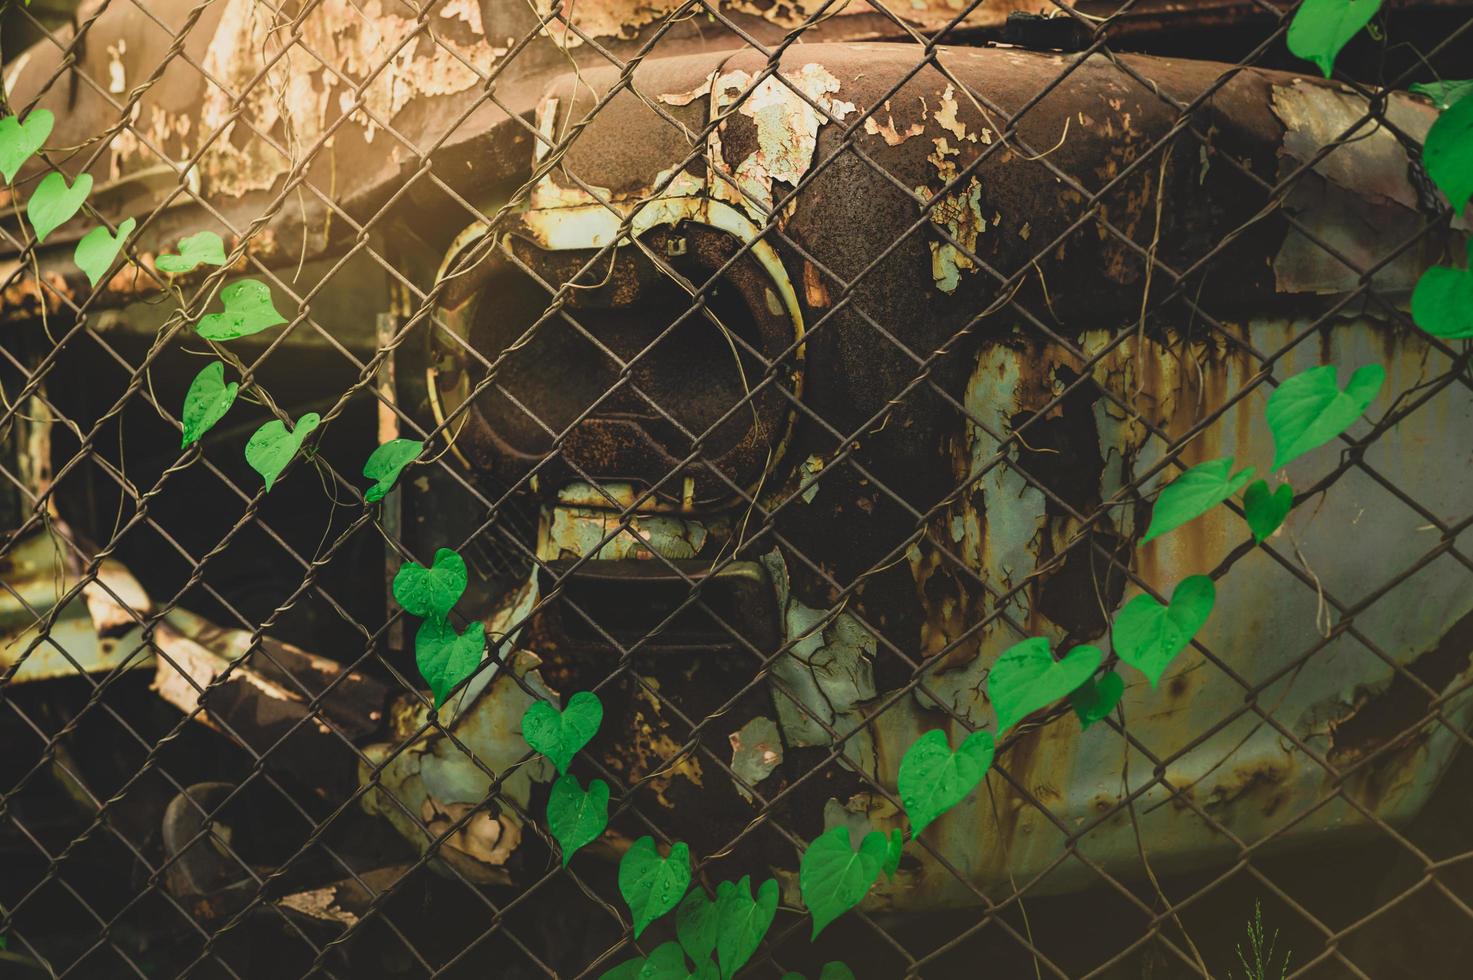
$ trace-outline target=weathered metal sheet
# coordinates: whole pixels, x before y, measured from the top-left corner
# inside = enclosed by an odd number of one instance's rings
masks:
[[[246,255],[283,266],[341,252],[356,239],[351,221],[368,221],[418,171],[420,151],[427,153],[439,179],[470,201],[518,182],[532,141],[511,118],[530,117],[554,78],[574,64],[585,74],[608,66],[605,52],[634,57],[659,33],[659,57],[708,56],[740,46],[737,35],[703,17],[664,18],[678,6],[673,0],[564,3],[547,0],[449,0],[423,12],[432,40],[421,33],[419,9],[393,0],[266,5],[247,0],[208,4],[184,35],[180,56],[169,57],[173,38],[152,21],[182,29],[194,12],[192,0],[158,0],[150,16],[91,0],[76,5],[76,21],[90,24],[81,50],[65,48],[73,27],[58,23],[56,41],[42,40],[9,62],[3,82],[11,105],[50,108],[58,120],[53,144],[78,147],[107,132],[107,147],[90,169],[95,181],[91,204],[115,221],[165,206],[140,232],[136,247],[145,266],[184,235],[206,229],[225,234],[252,226],[299,170],[307,187],[245,240]],[[892,4],[720,0],[713,10],[759,44],[773,46],[801,25],[806,49],[819,42],[917,39],[945,30],[948,40],[1002,40],[1008,16],[1040,6],[1023,0],[914,0]],[[1104,0],[1083,0],[1073,5],[1086,20],[1108,21],[1111,39],[1166,48],[1177,33],[1272,18],[1260,2],[1221,0],[1187,5],[1171,0],[1144,0],[1123,10]],[[83,297],[93,290],[66,259],[87,225],[79,217],[54,233],[39,253],[44,277],[62,296]],[[8,280],[0,312],[7,319],[31,318],[45,302],[56,313],[61,301],[27,277],[12,277],[13,245],[0,250],[0,275]],[[155,292],[156,276],[125,265],[99,290],[92,308],[117,305]],[[875,117],[865,128],[894,140],[913,126]],[[1455,7],[1466,0],[1403,0],[1397,12]],[[55,161],[70,177],[90,154]],[[411,210],[424,199],[413,189],[400,206]],[[494,73],[497,102],[480,98]],[[755,61],[734,70],[756,72],[766,57],[753,52]],[[151,83],[120,120],[137,86]],[[513,52],[515,40],[530,33],[535,40]],[[21,180],[47,164],[32,162]],[[559,19],[537,30],[550,11]],[[906,44],[912,66],[919,49]]]
[[[68,558],[67,546],[41,531],[13,544],[0,559],[0,574],[6,586],[0,590],[0,674],[20,665],[10,679],[13,683],[79,676],[83,673],[106,673],[116,669],[136,669],[153,667],[153,652],[143,638],[139,620],[152,612],[152,604],[143,589],[122,564],[109,558],[99,565],[96,580],[83,587],[81,594],[64,604],[44,637],[37,636],[40,619],[52,613],[57,602],[81,581],[80,571]]]
[[[854,292],[855,302],[896,333],[893,341],[845,309],[804,338],[804,402],[843,432],[884,407],[915,371],[893,344],[931,352],[996,297],[985,267],[1037,269],[1016,295],[1047,315],[1055,340],[1005,311],[987,321],[933,370],[949,399],[912,393],[849,451],[869,476],[842,464],[814,479],[838,447],[802,425],[760,489],[766,506],[794,497],[776,520],[778,540],[745,541],[741,519],[670,509],[668,535],[641,513],[625,548],[604,540],[633,498],[549,501],[539,553],[544,559],[709,560],[734,552],[763,562],[786,652],[770,668],[765,696],[726,713],[715,741],[746,786],[710,779],[709,756],[681,753],[683,730],[660,700],[697,719],[745,667],[740,656],[694,659],[677,685],[659,676],[667,660],[635,659],[626,726],[617,712],[595,751],[631,778],[657,772],[670,833],[712,846],[831,743],[830,729],[846,734],[844,768],[793,803],[785,819],[804,836],[838,821],[901,826],[893,806],[865,791],[859,772],[892,789],[902,752],[926,728],[991,724],[984,683],[994,659],[1025,634],[1107,646],[1106,622],[1136,590],[1084,548],[1063,551],[1088,515],[1161,459],[1168,439],[1179,439],[1261,369],[1244,350],[1281,351],[1346,284],[1332,277],[1301,288],[1291,226],[1273,209],[1213,260],[1237,278],[1208,276],[1197,298],[1222,315],[1241,344],[1192,328],[1192,310],[1165,310],[1137,323],[1148,280],[1138,252],[1094,225],[1066,234],[1084,199],[1053,168],[1091,190],[1113,179],[1173,126],[1176,112],[1105,59],[1089,59],[1006,133],[1002,122],[941,73],[923,71],[884,102],[879,96],[914,63],[908,48],[803,45],[779,72],[826,103],[835,119],[814,118],[771,90],[749,108],[724,102],[727,77],[761,70],[762,59],[746,53],[649,67],[666,103],[699,123],[714,103],[730,111],[705,145],[681,144],[668,122],[651,123],[651,139],[630,141],[627,118],[602,130],[596,117],[568,166],[581,182],[549,178],[518,226],[546,251],[524,261],[550,270],[571,220],[653,229],[673,209],[695,222],[721,202],[757,225],[772,220],[807,254],[844,276],[868,265],[916,209],[890,182],[950,198],[936,219],[965,249],[925,232],[903,242]],[[1201,868],[1290,827],[1274,846],[1364,831],[1365,815],[1402,822],[1422,806],[1458,742],[1454,730],[1424,718],[1429,700],[1346,630],[1335,633],[1302,669],[1276,676],[1331,628],[1320,589],[1353,605],[1432,545],[1424,520],[1354,469],[1296,512],[1271,544],[1300,577],[1260,550],[1240,559],[1224,579],[1202,643],[1236,677],[1267,685],[1255,700],[1285,731],[1252,712],[1216,728],[1243,705],[1243,688],[1197,651],[1185,653],[1155,691],[1132,679],[1123,699],[1130,734],[1166,765],[1162,771],[1103,724],[1083,733],[1069,714],[1029,723],[997,760],[1005,773],[937,822],[923,849],[869,899],[876,909],[975,904],[976,892],[1044,875],[1037,892],[1078,889],[1096,877],[1069,849],[1120,875],[1138,873],[1143,839],[1156,869]],[[1325,140],[1323,118],[1299,107],[1348,98],[1327,82],[1252,70],[1237,74],[1192,118],[1206,145],[1189,133],[1103,198],[1099,216],[1172,267],[1185,267],[1268,202],[1265,187]],[[1355,629],[1437,691],[1468,680],[1473,594],[1433,562],[1356,616]],[[1473,452],[1473,401],[1450,387],[1369,451],[1375,470],[1437,514],[1460,514],[1457,484],[1443,469]],[[1213,567],[1248,534],[1237,516],[1221,509],[1164,539],[1139,546],[1147,504],[1132,493],[1089,533],[1158,592]],[[1283,376],[1319,363],[1386,363],[1388,392],[1409,390],[1446,367],[1425,342],[1394,322],[1350,308],[1276,363]],[[1015,50],[950,52],[948,68],[1004,112],[1022,104],[1063,69],[1064,58]],[[1416,209],[1405,163],[1377,136],[1342,147],[1319,177],[1372,208]],[[1186,465],[1225,455],[1263,466],[1274,449],[1257,398],[1240,401],[1185,449]],[[565,691],[605,668],[531,630],[511,640]],[[810,330],[840,286],[779,243],[775,246]],[[1220,66],[1128,59],[1167,95],[1187,103],[1219,77]],[[457,735],[488,758],[511,748],[474,730],[520,710],[500,705],[494,683],[458,708]],[[1371,254],[1385,242],[1346,208],[1300,211],[1311,229]],[[1310,487],[1337,464],[1332,445],[1295,461],[1287,470],[1296,487]],[[873,485],[877,479],[921,513],[945,501],[900,561],[882,561],[912,536],[915,516]],[[928,663],[924,687],[873,714],[910,675],[894,651]],[[1030,424],[1024,446],[1000,454],[999,439],[1083,378],[1078,390]],[[1382,295],[1403,299],[1422,258],[1387,270]],[[754,761],[742,747],[773,723],[784,750]],[[837,149],[847,124],[887,175]],[[883,563],[882,571],[840,605],[831,587]],[[1473,702],[1462,696],[1442,706],[1453,729],[1468,725]],[[778,848],[759,855],[792,886],[792,852]],[[1396,116],[1426,124],[1425,106],[1393,96]],[[555,89],[542,118],[574,110]],[[411,810],[430,795],[399,779]],[[808,183],[794,204],[777,203],[800,180]],[[531,585],[504,605],[524,607]],[[1032,252],[1063,236],[1036,264]]]

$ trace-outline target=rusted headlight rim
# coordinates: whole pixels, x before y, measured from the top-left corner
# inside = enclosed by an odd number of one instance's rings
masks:
[[[797,293],[776,250],[759,236],[761,230],[738,211],[725,203],[697,196],[673,196],[647,201],[636,210],[627,233],[618,237],[622,247],[647,230],[664,225],[673,227],[687,221],[733,235],[750,253],[770,279],[771,288],[793,328],[792,373],[793,398],[801,399],[803,394],[805,349],[805,324]],[[526,211],[511,218],[520,231],[548,252],[605,247],[617,234],[622,219],[606,204]],[[436,425],[456,434],[470,421],[462,418],[453,429],[446,422],[469,398],[469,377],[464,375],[442,395],[438,374],[441,366],[432,360],[426,367],[426,391]],[[477,263],[484,263],[501,246],[509,230],[498,233],[483,221],[469,224],[452,240],[436,273],[435,282],[442,282],[465,253],[481,244],[489,234],[499,238]],[[797,413],[790,410],[770,462],[743,491],[754,498],[762,492],[769,473],[785,456],[796,427]],[[451,330],[469,346],[469,323],[458,317],[446,316],[442,305],[435,312],[444,327]],[[548,234],[537,217],[554,217],[560,226],[587,229],[576,234]],[[671,508],[652,496],[636,508],[642,511],[684,510],[688,507]],[[462,452],[451,435],[449,450],[467,469],[475,469],[469,458]]]

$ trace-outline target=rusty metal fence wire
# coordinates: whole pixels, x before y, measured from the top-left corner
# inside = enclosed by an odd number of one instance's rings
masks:
[[[619,853],[636,837],[690,841],[697,887],[776,874],[785,891],[775,923],[744,975],[777,977],[843,959],[859,977],[1236,977],[1255,903],[1292,977],[1465,976],[1473,914],[1466,771],[1473,574],[1468,548],[1469,351],[1418,332],[1406,312],[1409,285],[1467,232],[1413,162],[1435,108],[1399,90],[1471,63],[1473,8],[1453,2],[1392,2],[1326,83],[1283,49],[1292,4],[946,0],[578,0],[8,2],[3,21],[7,114],[51,107],[58,130],[16,182],[2,230],[0,929],[6,977],[593,977],[673,936],[668,920],[636,941],[613,879]],[[804,843],[835,822],[902,827],[894,766],[922,730],[987,728],[986,664],[1026,635],[1102,645],[1121,598],[1143,591],[1161,600],[1188,573],[1211,573],[1220,599],[1213,620],[1154,691],[1132,674],[1122,710],[1082,733],[1066,703],[1009,732],[979,792],[908,847],[898,877],[811,943],[794,876]],[[1188,466],[1225,454],[1267,470],[1263,399],[1296,370],[1378,361],[1389,371],[1382,399],[1334,445],[1292,468],[1297,506],[1285,530],[1256,548],[1236,506],[1149,546],[1138,543],[1155,489]],[[548,690],[599,692],[608,717],[573,771],[611,786],[609,833],[561,868],[544,821],[548,775],[517,734],[521,709]],[[412,621],[387,596],[394,570],[456,548],[473,570],[455,622],[490,624],[490,656],[438,712],[414,666]],[[193,328],[241,274],[267,282],[286,323],[247,342],[206,343]],[[177,450],[180,404],[206,353],[242,385],[233,413],[199,445]],[[241,457],[254,426],[313,410],[322,424],[269,497]],[[27,188],[51,171],[96,178],[82,216],[39,245],[20,218]],[[82,230],[137,218],[123,265],[94,290],[67,261]],[[382,505],[363,501],[362,460],[389,437],[421,438],[429,448]],[[170,277],[153,260],[199,229],[225,238],[229,264]]]

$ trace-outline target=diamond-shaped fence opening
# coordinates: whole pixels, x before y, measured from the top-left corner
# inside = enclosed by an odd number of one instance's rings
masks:
[[[1473,589],[1466,482],[1473,414],[1459,188],[1473,169],[1458,101],[1473,54],[1473,5],[1456,0],[1165,3],[1160,0],[651,0],[373,0],[30,0],[0,12],[0,195],[0,975],[51,977],[1451,977],[1465,974],[1473,909],[1468,762]],[[936,730],[980,768],[908,776]],[[563,709],[564,752],[522,720],[541,701]],[[660,859],[691,874],[640,889]],[[1449,290],[1429,316],[1429,274]]]

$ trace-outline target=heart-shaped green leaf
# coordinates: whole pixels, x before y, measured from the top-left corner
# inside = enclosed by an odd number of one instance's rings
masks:
[[[40,149],[51,132],[54,124],[54,116],[49,110],[39,109],[30,113],[23,123],[15,115],[0,120],[0,173],[8,185],[26,161]]]
[[[854,974],[844,963],[837,961],[831,961],[824,965],[819,976],[819,980],[855,980]]]
[[[1429,130],[1423,144],[1423,164],[1429,176],[1448,197],[1455,215],[1460,214],[1473,192],[1473,98],[1464,97],[1458,100],[1440,114]]]
[[[1124,686],[1123,677],[1112,671],[1097,679],[1092,677],[1071,694],[1071,703],[1081,724],[1081,730],[1086,729],[1096,722],[1108,716],[1118,703],[1123,693]]]
[[[599,729],[603,716],[602,703],[592,691],[579,691],[571,697],[566,708],[562,712],[546,701],[536,701],[527,708],[522,719],[522,733],[527,743],[554,763],[560,773],[566,773],[573,756],[590,741]]]
[[[365,493],[365,500],[370,503],[380,500],[392,489],[403,468],[423,451],[424,445],[422,441],[401,438],[390,440],[377,447],[365,463],[362,473],[365,477],[376,482]]]
[[[1102,652],[1090,645],[1078,645],[1057,662],[1050,655],[1048,638],[1033,637],[1018,643],[1002,654],[993,666],[987,680],[987,692],[998,718],[999,736],[1029,714],[1071,694],[1097,670],[1102,659]]]
[[[1267,481],[1261,479],[1248,486],[1244,496],[1245,517],[1256,543],[1262,543],[1280,527],[1292,508],[1294,492],[1290,483],[1280,483],[1271,493]]]
[[[592,780],[587,791],[583,790],[576,776],[565,773],[552,784],[547,809],[547,823],[562,852],[562,864],[565,868],[573,854],[579,849],[597,839],[607,825],[609,794],[608,784],[599,779]]]
[[[404,562],[392,582],[392,592],[396,601],[410,614],[423,617],[446,617],[465,591],[468,581],[468,570],[464,561],[453,549],[441,548],[436,551],[432,564],[428,569],[415,562]]]
[[[1275,454],[1272,469],[1276,470],[1302,455],[1338,436],[1357,420],[1377,396],[1385,378],[1384,366],[1372,363],[1361,367],[1354,372],[1343,391],[1337,387],[1337,370],[1333,364],[1308,369],[1285,380],[1270,396],[1266,410],[1266,420],[1275,441]]]
[[[74,216],[81,207],[91,189],[93,180],[90,174],[82,173],[69,188],[64,177],[59,172],[50,172],[42,179],[27,203],[27,215],[39,242],[43,242],[51,232]]]
[[[716,947],[718,924],[717,905],[709,899],[701,888],[694,888],[689,891],[677,908],[676,917],[677,938],[692,962],[703,963],[710,958]]]
[[[416,663],[422,676],[433,691],[435,707],[440,707],[452,689],[471,674],[481,662],[485,647],[485,628],[483,623],[473,621],[463,633],[457,634],[452,624],[443,616],[433,616],[423,621],[416,633],[415,642]]]
[[[902,803],[911,824],[912,835],[918,837],[932,821],[967,797],[983,778],[991,764],[994,753],[994,741],[990,732],[976,731],[967,736],[955,753],[951,749],[946,734],[942,729],[931,729],[917,739],[906,752],[899,767],[897,786]]]
[[[619,889],[633,916],[634,938],[638,938],[648,924],[675,908],[689,888],[691,877],[688,846],[682,841],[672,845],[668,858],[661,858],[651,837],[647,835],[637,840],[621,859],[618,874]]]
[[[678,944],[672,941],[664,943],[655,949],[646,960],[638,976],[638,980],[688,980],[690,974],[686,967],[684,956]]]
[[[1425,270],[1417,282],[1412,295],[1411,308],[1413,319],[1420,328],[1435,336],[1447,339],[1473,339],[1473,237],[1469,238],[1469,263],[1463,268],[1437,266]]]
[[[779,889],[776,881],[770,878],[760,884],[755,901],[752,896],[749,876],[745,876],[737,883],[723,881],[717,887],[717,928],[716,953],[722,979],[728,980],[750,959],[770,927],[774,917],[779,897]]]
[[[812,939],[816,937],[827,925],[860,902],[868,892],[884,866],[887,848],[885,836],[877,830],[867,833],[856,851],[851,844],[849,827],[840,823],[816,838],[805,851],[800,862],[799,884],[803,899],[813,919]]]
[[[106,227],[100,226],[89,231],[78,243],[74,252],[74,261],[87,277],[93,288],[104,278],[126,239],[136,226],[136,219],[129,217],[119,224],[116,234],[110,233]]]
[[[1231,473],[1233,457],[1226,457],[1193,466],[1163,488],[1154,505],[1151,520],[1142,542],[1147,542],[1200,516],[1232,495],[1253,476],[1253,467],[1247,467],[1235,474]]]
[[[202,231],[182,239],[178,244],[179,255],[162,254],[155,259],[155,267],[160,271],[172,274],[187,273],[202,264],[222,266],[227,262],[223,242],[218,234],[208,231]]]
[[[288,321],[277,312],[272,302],[269,287],[256,279],[244,279],[225,286],[220,295],[225,310],[201,317],[196,329],[199,336],[211,341],[225,341],[251,335]]]
[[[1185,579],[1176,586],[1168,606],[1163,606],[1149,595],[1142,594],[1135,597],[1123,607],[1112,625],[1113,650],[1120,659],[1143,672],[1154,688],[1169,664],[1188,644],[1209,618],[1215,602],[1215,585],[1206,575],[1196,575]]]
[[[656,948],[647,958],[641,957],[626,961],[600,975],[599,980],[687,980],[700,974],[689,974],[679,945],[673,942],[667,942]]]
[[[1295,56],[1313,62],[1320,67],[1325,77],[1330,78],[1336,57],[1341,50],[1371,19],[1381,7],[1381,0],[1305,0],[1296,12],[1287,34],[1287,46]]]
[[[316,413],[306,413],[297,424],[295,430],[288,430],[282,420],[274,419],[260,426],[248,441],[245,450],[245,457],[249,465],[265,479],[265,489],[269,492],[277,478],[296,454],[305,438],[320,424],[320,416]]]
[[[225,415],[235,400],[239,387],[236,382],[224,383],[224,364],[219,361],[214,361],[201,370],[192,381],[185,397],[182,414],[182,449],[196,441]]]
[[[1473,80],[1445,80],[1427,83],[1417,83],[1409,86],[1409,91],[1429,97],[1439,111],[1445,110],[1473,92]]]
[[[625,961],[606,971],[600,975],[599,980],[639,980],[640,972],[647,963],[646,958],[638,957],[637,958]]]

